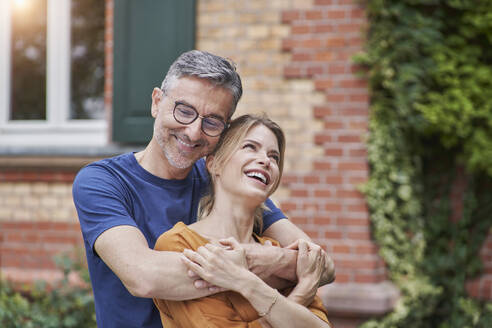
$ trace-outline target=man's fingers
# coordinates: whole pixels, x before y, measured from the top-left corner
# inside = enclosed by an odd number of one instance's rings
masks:
[[[196,274],[197,276],[202,277],[203,275],[203,268],[198,264],[194,262],[197,262],[193,259],[191,259],[186,255],[193,257],[196,253],[190,251],[191,253],[195,253],[194,254],[185,254],[185,252],[183,252],[183,254],[180,258],[181,260],[187,268]]]
[[[306,241],[301,239],[299,240],[298,241],[298,252],[299,250],[298,256],[305,256],[307,254],[308,250],[308,246]]]

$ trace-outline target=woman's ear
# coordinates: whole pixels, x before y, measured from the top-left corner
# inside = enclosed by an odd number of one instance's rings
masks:
[[[208,155],[206,158],[206,167],[210,175],[215,175],[214,171],[213,173],[215,159],[213,155]]]

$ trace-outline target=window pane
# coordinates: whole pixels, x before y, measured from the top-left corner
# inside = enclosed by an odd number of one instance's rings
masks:
[[[12,16],[11,61],[12,65],[11,78],[10,120],[46,120],[46,44],[47,10],[47,0],[11,0]]]
[[[70,119],[104,119],[104,29],[105,1],[97,0],[72,0],[71,5],[71,107]]]

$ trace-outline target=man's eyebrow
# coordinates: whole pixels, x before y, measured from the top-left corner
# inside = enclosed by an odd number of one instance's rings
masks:
[[[176,103],[184,105],[193,109],[198,113],[198,111],[195,107],[184,100],[176,100]],[[224,122],[226,121],[223,117],[217,114],[212,114],[214,113],[203,116],[205,117],[213,117],[219,119]]]

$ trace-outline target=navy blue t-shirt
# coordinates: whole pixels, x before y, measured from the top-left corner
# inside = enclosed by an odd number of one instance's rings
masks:
[[[160,316],[151,299],[135,297],[130,294],[119,279],[94,251],[94,243],[100,234],[112,227],[123,225],[135,226],[141,231],[147,240],[149,248],[153,248],[157,239],[161,234],[170,229],[179,221],[190,224],[196,219],[199,200],[206,189],[209,182],[203,158],[196,162],[188,176],[182,180],[167,180],[154,176],[139,165],[133,153],[126,154],[92,163],[80,170],[75,179],[73,186],[73,197],[78,214],[86,250],[88,265],[95,299],[96,315],[98,327],[140,327],[162,327]],[[264,230],[285,215],[268,199],[266,205],[273,211],[264,211]]]

